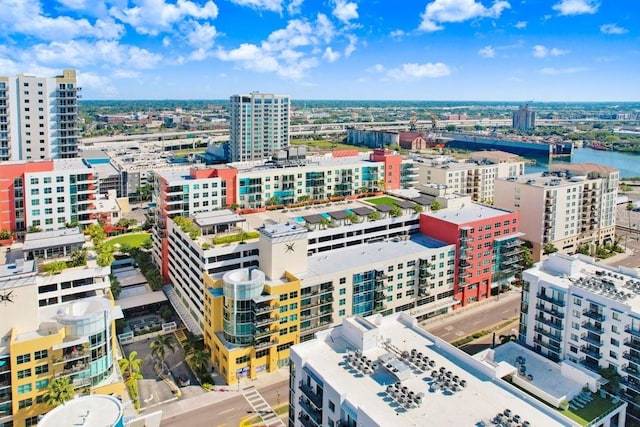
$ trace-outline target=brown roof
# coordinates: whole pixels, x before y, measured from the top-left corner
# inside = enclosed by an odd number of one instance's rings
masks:
[[[559,164],[551,164],[550,167],[551,170],[567,170],[587,175],[592,174],[607,174],[618,171],[618,169],[600,164],[594,163],[563,163]]]

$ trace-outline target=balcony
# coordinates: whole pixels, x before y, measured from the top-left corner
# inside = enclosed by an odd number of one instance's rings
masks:
[[[314,422],[309,416],[309,415],[301,411],[298,415],[298,420],[302,426],[307,427],[316,427],[320,424]]]
[[[583,309],[583,315],[587,317],[600,322],[604,322],[605,321],[605,317],[601,312],[594,310],[589,309],[585,309],[584,311]]]
[[[276,327],[274,328],[269,328],[257,329],[254,334],[254,337],[257,338],[272,335],[278,332],[280,328]]]
[[[625,376],[620,380],[620,384],[632,389],[635,392],[640,394],[640,382],[631,377],[627,376]]]
[[[258,326],[262,326],[271,324],[277,321],[278,319],[275,317],[268,317],[263,319],[257,320],[255,321],[255,325]]]
[[[254,310],[256,314],[263,314],[272,312],[278,309],[279,308],[279,304],[275,303],[277,304],[255,307],[255,309]]]
[[[77,360],[88,357],[90,354],[88,347],[85,349],[75,349],[72,351],[59,357],[54,357],[53,362],[54,364],[58,364],[72,361]]]
[[[317,426],[321,425],[322,421],[322,412],[312,407],[309,400],[301,396],[299,400],[300,405],[303,410],[311,419]]]
[[[589,345],[587,346],[582,346],[580,347],[580,351],[589,356],[598,360],[602,358],[602,355],[597,348],[596,348]]]
[[[54,375],[56,379],[57,378],[67,376],[84,372],[88,371],[90,367],[90,365],[86,363],[77,363],[63,369],[62,371],[58,372]]]
[[[640,364],[640,354],[636,352],[632,351],[628,352],[624,352],[623,354],[623,358],[635,363]]]
[[[637,379],[640,379],[640,371],[639,371],[635,368],[631,368],[627,366],[623,366],[622,371],[630,375],[631,375]]]
[[[541,316],[537,315],[536,317],[535,315],[535,320],[552,327],[556,329],[562,330],[563,326],[562,322],[554,321],[550,319],[547,319]]]
[[[599,337],[594,336],[587,333],[581,335],[581,339],[586,342],[598,347],[602,347],[604,343],[603,342]]]
[[[627,339],[624,341],[624,345],[636,350],[640,351],[640,340],[631,339]]]
[[[632,328],[632,326],[628,325],[626,326],[625,327],[625,331],[633,336],[640,338],[640,330]]]
[[[599,334],[603,334],[604,332],[604,328],[600,326],[599,328],[596,324],[586,321],[582,323],[582,327],[587,330],[591,332]]]
[[[566,305],[565,304],[564,300],[555,298],[548,296],[544,293],[537,293],[537,298],[547,302],[551,303],[560,307],[564,307]]]
[[[559,346],[553,342],[545,342],[545,341],[537,337],[533,339],[534,343],[541,345],[541,346],[546,348],[555,353],[560,354],[561,350]]]
[[[278,344],[278,339],[276,338],[271,338],[270,340],[260,341],[254,342],[254,345],[253,345],[256,350],[258,350],[266,348],[271,347]]]
[[[299,381],[299,388],[317,409],[322,409],[323,401],[323,397],[322,393],[317,393],[313,388],[302,381]]]
[[[561,312],[552,308],[553,307],[548,307],[543,304],[538,303],[537,305],[536,303],[536,309],[549,314],[557,318],[563,319],[565,317],[564,313]]]
[[[386,299],[384,292],[375,292],[374,295],[374,301],[382,301]]]
[[[549,331],[546,331],[545,329],[538,326],[534,326],[534,331],[542,335],[559,343],[562,343],[562,336],[553,334]]]

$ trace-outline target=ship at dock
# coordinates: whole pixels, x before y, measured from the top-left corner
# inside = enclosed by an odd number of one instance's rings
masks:
[[[543,142],[513,139],[508,137],[489,136],[461,133],[450,133],[446,135],[447,139],[446,147],[477,151],[482,150],[498,150],[527,157],[570,157],[573,153],[573,142]]]

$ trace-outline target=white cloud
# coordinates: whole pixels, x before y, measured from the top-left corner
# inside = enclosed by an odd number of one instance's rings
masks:
[[[324,52],[323,57],[327,62],[332,63],[336,61],[340,58],[340,53],[338,52],[333,51],[332,47],[327,47]]]
[[[109,66],[114,66],[137,69],[148,69],[153,68],[162,60],[162,56],[136,46],[122,45],[114,41],[100,41],[93,43],[82,40],[76,40],[67,42],[52,42],[48,44],[37,44],[32,47],[32,52],[38,62],[55,66],[70,66],[79,67],[103,64]]]
[[[549,56],[560,56],[568,54],[571,51],[560,49],[555,47],[550,49],[542,45],[535,45],[533,48],[533,56],[539,58],[545,58]]]
[[[353,2],[348,2],[345,0],[335,0],[335,7],[332,14],[341,21],[345,23],[350,23],[348,22],[359,17],[357,9],[358,5]]]
[[[201,24],[195,21],[190,22],[191,28],[186,35],[188,43],[193,47],[206,50],[211,49],[218,34],[215,27],[207,23]]]
[[[429,62],[424,64],[410,63],[403,64],[401,67],[392,69],[387,72],[387,75],[392,78],[398,80],[413,80],[423,78],[435,78],[447,76],[451,74],[450,68],[445,64],[440,62],[434,63]]]
[[[230,0],[231,2],[241,6],[245,6],[261,10],[266,10],[274,12],[282,12],[282,0]]]
[[[167,36],[166,36],[162,39],[162,43],[163,47],[169,47],[171,44],[171,38]]]
[[[510,8],[510,4],[506,1],[502,0],[495,1],[492,6],[487,8],[481,3],[474,0],[435,0],[426,6],[425,12],[421,15],[422,21],[419,27],[420,30],[428,32],[438,31],[443,29],[442,23],[455,23],[477,18],[482,18],[486,17],[493,18],[498,18],[501,14],[503,10]]]
[[[106,77],[89,72],[79,72],[77,76],[78,84],[81,87],[86,90],[93,90],[94,92],[106,97],[113,97],[117,92],[111,81]]]
[[[372,73],[382,73],[387,69],[381,64],[375,64],[375,65],[367,69],[366,71]]]
[[[399,39],[406,35],[406,33],[402,30],[398,29],[391,32],[390,35],[392,38]]]
[[[118,78],[137,78],[141,75],[139,71],[127,70],[119,69],[114,71],[113,76],[113,77]]]
[[[526,21],[519,21],[513,26],[518,29],[523,29],[527,27],[528,22]]]
[[[57,40],[55,41],[71,40],[78,37],[86,37],[108,39],[116,39],[121,37],[125,30],[124,26],[115,22],[109,18],[105,19],[97,19],[93,24],[87,19],[77,19],[67,16],[60,16],[54,17],[46,16],[39,2],[12,0],[2,0],[0,4],[1,13],[0,18],[0,26],[5,34],[22,34],[48,41]]]
[[[596,13],[600,5],[599,1],[593,0],[562,0],[555,5],[551,8],[556,11],[561,15],[569,15],[592,14]]]
[[[609,34],[616,35],[624,34],[628,32],[628,30],[614,23],[612,24],[605,24],[600,27],[600,31],[605,34]]]
[[[178,0],[175,4],[167,3],[163,0],[138,0],[136,6],[124,9],[120,9],[113,7],[109,8],[109,13],[114,17],[134,27],[137,32],[141,34],[145,34],[156,35],[161,32],[171,30],[173,25],[181,21],[186,18],[205,19],[215,19],[218,14],[218,9],[215,3],[209,0],[202,6],[189,0]]]
[[[344,52],[344,56],[348,58],[356,49],[356,45],[358,40],[356,36],[348,33],[347,37],[349,41],[349,44],[345,47]]]
[[[585,67],[577,67],[561,68],[547,67],[540,70],[541,73],[547,75],[551,75],[572,74],[586,71],[589,69]]]
[[[57,2],[61,4],[70,9],[80,10],[85,8],[86,7],[85,0],[57,0]]]
[[[301,11],[301,7],[304,1],[305,0],[291,0],[287,6],[287,12],[291,15],[295,15],[300,13]]]
[[[495,56],[495,49],[490,45],[484,47],[478,51],[479,55],[485,58],[494,58]]]

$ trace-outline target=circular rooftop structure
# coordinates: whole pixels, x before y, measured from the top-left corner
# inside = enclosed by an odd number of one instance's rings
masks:
[[[39,427],[56,427],[68,425],[90,427],[123,427],[123,408],[121,402],[111,395],[88,395],[75,398],[55,408],[49,412],[42,418],[38,424]]]

